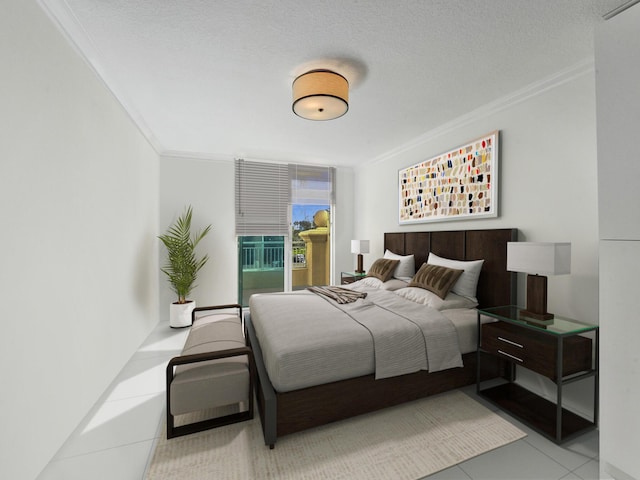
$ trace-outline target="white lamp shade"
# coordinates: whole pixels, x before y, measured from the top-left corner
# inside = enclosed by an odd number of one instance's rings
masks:
[[[570,273],[571,257],[571,244],[567,242],[563,243],[531,242],[507,242],[507,271],[524,272],[529,274],[544,275],[558,275]]]
[[[351,240],[351,253],[360,254],[370,253],[369,252],[370,244],[370,240]]]

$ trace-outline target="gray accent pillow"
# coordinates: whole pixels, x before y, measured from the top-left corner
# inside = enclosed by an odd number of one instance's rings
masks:
[[[444,300],[447,294],[463,272],[463,270],[452,269],[447,267],[424,263],[420,268],[409,284],[409,287],[419,287],[431,291],[437,295]]]
[[[388,259],[380,258],[375,261],[367,273],[367,276],[375,277],[379,279],[384,282],[392,278],[396,267],[400,260]]]

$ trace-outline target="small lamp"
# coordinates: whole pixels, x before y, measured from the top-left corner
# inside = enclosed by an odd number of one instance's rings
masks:
[[[364,273],[363,264],[363,253],[369,253],[369,248],[370,240],[351,240],[351,253],[357,254],[357,269],[354,271],[357,273]]]
[[[570,273],[571,255],[571,243],[520,242],[507,242],[507,270],[527,273],[526,310],[521,311],[522,316],[540,320],[549,320],[555,317],[552,313],[547,312],[547,275],[557,275]]]

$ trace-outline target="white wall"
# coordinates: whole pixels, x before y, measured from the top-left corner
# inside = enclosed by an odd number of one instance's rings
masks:
[[[6,0],[0,16],[0,61],[3,65],[0,86],[0,214],[2,225],[0,240],[0,278],[2,333],[0,337],[0,361],[3,369],[0,400],[0,479],[33,479],[41,471],[157,323],[157,266],[158,170],[156,154],[106,88],[33,1]]]
[[[638,152],[635,142],[640,126],[640,97],[638,86],[640,78],[640,5],[637,5],[600,25],[597,31],[596,42],[597,69],[598,155],[601,194],[599,198],[600,222],[600,238],[608,240],[640,240],[640,188],[638,188]]]
[[[522,101],[497,103],[475,112],[432,135],[425,135],[424,140],[357,170],[355,191],[358,204],[371,206],[361,211],[356,226],[357,235],[372,240],[372,253],[365,256],[365,264],[369,265],[383,254],[383,233],[387,231],[403,231],[499,228],[519,228],[519,240],[534,241],[568,241],[572,243],[572,274],[549,278],[548,305],[550,312],[598,324],[598,239],[594,71],[590,69],[574,78],[568,72],[562,83],[552,88],[545,87],[516,95]],[[397,174],[399,169],[412,165],[496,129],[500,131],[500,194],[499,217],[492,219],[441,222],[398,226]],[[590,415],[593,395],[589,393],[593,383],[588,382],[567,387],[566,403],[584,415]],[[551,385],[539,376],[521,375],[521,379],[548,397],[555,398]],[[523,273],[519,279],[519,304],[524,304],[525,278]]]
[[[640,460],[637,455],[640,444],[640,417],[637,412],[640,401],[640,354],[637,347],[637,340],[640,336],[640,327],[637,310],[638,280],[637,272],[640,268],[640,241],[602,241],[600,247],[601,311],[601,352],[600,413],[600,470],[602,479],[635,480],[640,479]]]
[[[196,287],[190,297],[200,306],[228,303],[235,303],[237,299],[237,249],[235,237],[234,196],[234,162],[223,160],[210,160],[169,157],[161,157],[160,166],[160,231],[164,232],[190,204],[193,208],[192,228],[194,232],[210,224],[212,228],[210,232],[201,242],[198,247],[198,255],[208,254],[210,259],[200,272]],[[164,322],[169,320],[169,305],[177,299],[164,274],[159,271],[160,291],[160,317]],[[166,250],[162,246],[159,251],[161,264],[166,263]]]
[[[211,223],[212,229],[199,245],[199,254],[209,253],[210,260],[201,271],[195,288],[191,296],[199,306],[237,302],[237,245],[235,231],[235,195],[234,162],[227,160],[205,159],[166,156],[161,158],[160,177],[160,230],[164,231],[184,210],[185,206],[192,205],[194,211],[193,228],[198,230]],[[336,251],[335,265],[338,279],[340,270],[352,270],[352,256],[349,252],[349,242],[352,237],[353,211],[353,175],[351,169],[341,168],[337,170],[336,186],[337,190],[336,207],[334,214]],[[168,321],[169,304],[175,299],[164,274],[160,273],[160,314],[162,321]],[[159,251],[161,264],[165,262],[165,249]]]
[[[637,304],[638,286],[637,272],[640,267],[640,192],[638,185],[640,170],[636,141],[640,127],[640,96],[637,91],[640,80],[640,38],[638,34],[640,23],[640,5],[636,5],[600,25],[596,33],[597,97],[597,131],[598,147],[600,227],[600,317],[602,346],[601,351],[601,405],[600,460],[601,478],[640,479],[640,460],[637,455],[640,442],[640,417],[637,410],[640,399],[640,354],[636,343],[640,333]]]

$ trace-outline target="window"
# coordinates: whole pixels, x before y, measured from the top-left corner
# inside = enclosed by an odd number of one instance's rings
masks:
[[[236,232],[238,239],[238,302],[247,305],[251,294],[304,288],[309,285],[330,284],[332,259],[330,218],[334,199],[335,168],[304,165],[284,164],[236,160],[235,169]]]

